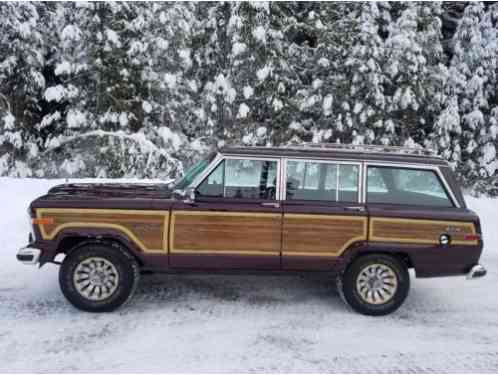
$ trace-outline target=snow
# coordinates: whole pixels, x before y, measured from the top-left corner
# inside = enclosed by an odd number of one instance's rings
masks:
[[[412,289],[404,305],[393,315],[377,318],[362,316],[348,310],[337,295],[332,282],[325,276],[263,276],[167,275],[143,276],[135,297],[128,305],[112,314],[92,314],[80,312],[67,303],[57,286],[57,266],[48,265],[40,269],[20,264],[15,259],[16,249],[26,244],[28,232],[26,210],[29,202],[63,180],[47,180],[0,178],[1,206],[6,214],[0,217],[3,248],[0,257],[3,266],[0,275],[0,372],[318,372],[498,372],[498,353],[496,349],[498,301],[495,297],[498,280],[498,233],[494,228],[498,219],[498,200],[466,198],[470,206],[481,216],[485,243],[482,262],[488,269],[488,275],[481,280],[468,281],[461,277],[429,279],[412,279]]]
[[[242,118],[240,119],[246,118],[249,112],[250,112],[250,108],[244,103],[241,103],[239,107],[237,118]]]
[[[70,40],[79,41],[81,37],[81,33],[79,29],[70,23],[69,25],[65,26],[61,33],[61,35],[62,39],[66,39]]]
[[[323,57],[319,59],[318,62],[319,65],[325,68],[329,67],[330,63],[328,59]]]
[[[258,80],[263,81],[267,78],[270,72],[270,68],[267,64],[266,66],[258,70],[256,73]]]
[[[86,120],[86,118],[85,114],[77,110],[71,110],[73,109],[69,110],[66,116],[66,121],[68,125],[69,128],[78,128],[85,124]]]
[[[175,74],[167,73],[165,73],[164,76],[164,80],[166,83],[169,89],[174,89],[176,86],[177,82],[177,78]]]
[[[289,126],[290,129],[297,131],[299,131],[303,129],[302,124],[298,123],[300,122],[293,121]]]
[[[216,78],[214,84],[210,87],[213,89],[217,92],[222,93],[228,103],[233,103],[236,97],[236,90],[234,89],[232,84],[229,78],[225,77],[226,76],[220,73]]]
[[[235,42],[232,47],[232,54],[235,56],[241,54],[246,51],[247,47],[245,43]]]
[[[14,130],[15,118],[11,113],[8,113],[4,115],[2,119],[3,120],[5,129],[10,130]]]
[[[143,109],[145,113],[150,113],[152,110],[152,105],[147,101],[143,101],[142,105],[142,109]]]
[[[277,98],[273,100],[273,107],[275,111],[276,112],[280,111],[284,106],[283,102]]]
[[[104,32],[106,32],[107,39],[118,48],[122,47],[121,46],[121,45],[118,34],[114,31],[114,30],[108,29]]]
[[[259,126],[261,127],[258,127],[256,131],[256,134],[258,137],[262,137],[266,135],[267,133],[267,128],[263,126]]]
[[[129,121],[127,113],[124,113],[124,112],[119,115],[119,122],[120,124],[123,128],[127,126]]]
[[[182,144],[182,140],[179,135],[173,132],[169,127],[163,126],[158,129],[158,134],[162,137],[163,141],[167,144],[171,144],[176,151],[179,150]]]
[[[323,114],[327,116],[332,114],[332,109],[333,99],[332,95],[326,95],[323,101]]]
[[[266,43],[266,32],[263,26],[257,26],[253,31],[252,33],[255,39],[263,43]]]
[[[50,102],[51,101],[60,102],[64,97],[64,88],[61,84],[56,86],[50,87],[45,90],[45,99]]]
[[[249,86],[245,86],[243,89],[243,94],[245,99],[249,99],[254,93],[254,89],[253,88]]]
[[[55,75],[70,74],[71,72],[71,65],[68,61],[64,61],[58,64],[57,65],[54,71]]]
[[[185,65],[185,67],[190,68],[192,65],[192,61],[190,57],[191,51],[188,49],[182,49],[180,50],[179,51],[179,55]]]

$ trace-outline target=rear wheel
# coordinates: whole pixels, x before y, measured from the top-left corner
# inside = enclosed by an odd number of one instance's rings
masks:
[[[393,256],[382,254],[370,254],[358,258],[349,265],[342,277],[338,278],[338,288],[342,295],[346,303],[356,311],[366,315],[378,316],[389,314],[399,308],[406,298],[408,294],[410,284],[409,275],[406,265],[400,260]]]
[[[139,279],[139,268],[136,260],[119,246],[112,244],[86,244],[72,251],[64,260],[59,271],[59,283],[64,296],[76,307],[82,310],[92,312],[106,312],[114,310],[129,300],[135,289]]]

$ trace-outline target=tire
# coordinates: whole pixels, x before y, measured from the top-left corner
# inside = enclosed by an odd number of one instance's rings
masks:
[[[82,245],[72,251],[65,258],[59,271],[59,283],[63,294],[72,305],[81,310],[89,312],[110,312],[125,304],[132,296],[138,283],[140,275],[139,267],[135,259],[118,245],[113,243],[94,243]]]
[[[343,300],[355,311],[365,315],[376,316],[380,316],[389,314],[397,310],[402,304],[408,295],[410,284],[409,274],[406,265],[399,259],[393,256],[382,254],[369,254],[358,258],[349,265],[343,275],[337,278],[337,284],[338,290]]]

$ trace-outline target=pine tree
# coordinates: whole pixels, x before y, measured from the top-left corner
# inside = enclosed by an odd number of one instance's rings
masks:
[[[422,145],[431,129],[434,118],[440,111],[442,98],[440,93],[444,84],[445,74],[443,50],[441,43],[441,22],[439,17],[441,13],[440,3],[431,4],[419,3],[408,3],[398,19],[391,24],[386,42],[387,55],[385,69],[388,77],[386,91],[389,95],[388,111],[389,121],[394,125],[394,132],[391,136],[390,143],[400,144],[405,143]]]
[[[54,59],[55,73],[63,83],[48,88],[45,92],[46,101],[65,104],[60,109],[54,106],[55,111],[45,117],[44,123],[52,128],[51,135],[46,144],[47,152],[77,146],[100,156],[95,160],[86,161],[79,155],[74,155],[78,160],[60,161],[71,174],[80,171],[116,177],[126,175],[133,170],[144,176],[149,175],[148,168],[154,164],[162,171],[174,173],[177,168],[177,162],[170,161],[170,154],[149,141],[145,133],[152,125],[161,122],[160,114],[165,110],[157,103],[162,100],[161,81],[164,87],[168,76],[157,80],[157,75],[161,73],[150,66],[152,61],[160,61],[155,54],[161,46],[151,36],[149,27],[158,27],[151,21],[157,17],[160,23],[162,14],[157,14],[157,9],[140,3],[67,3],[61,10],[58,27],[61,43]],[[169,145],[177,147],[179,141],[164,130],[156,134],[157,138],[169,138]],[[49,170],[58,169],[50,166]]]
[[[37,6],[32,3],[0,3],[0,49],[1,53],[0,62],[0,173],[18,176],[25,176],[31,174],[25,163],[26,158],[35,157],[38,153],[36,125],[39,121],[41,113],[39,101],[45,85],[43,70],[45,65],[42,32]]]
[[[449,79],[446,88],[447,101],[452,105],[452,112],[455,113],[455,103],[458,103],[458,110],[460,118],[459,126],[453,123],[453,132],[444,132],[444,128],[435,130],[443,133],[445,138],[451,138],[451,148],[462,156],[456,167],[470,184],[478,179],[492,176],[495,171],[494,163],[496,132],[494,124],[489,118],[490,110],[489,100],[495,95],[496,86],[497,52],[497,31],[493,24],[491,12],[486,12],[482,3],[472,3],[466,9],[454,36],[454,54],[451,61],[449,71]]]
[[[380,11],[376,3],[363,3],[359,9],[350,13],[351,21],[354,28],[354,37],[350,51],[344,51],[344,61],[341,65],[344,70],[342,80],[338,91],[345,94],[338,97],[338,113],[336,125],[343,134],[342,141],[357,143],[372,143],[376,141],[387,143],[385,134],[380,139],[376,133],[383,129],[389,135],[392,131],[392,126],[385,121],[385,111],[386,101],[384,89],[386,79],[383,68],[386,57],[384,42],[381,38],[379,27]]]

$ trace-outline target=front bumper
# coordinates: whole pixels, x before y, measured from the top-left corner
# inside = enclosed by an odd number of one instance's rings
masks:
[[[31,265],[35,265],[39,263],[39,259],[41,254],[42,253],[40,249],[29,247],[24,247],[20,249],[19,250],[16,256],[17,260],[25,264]]]
[[[487,271],[482,265],[478,264],[477,264],[473,266],[468,273],[467,272],[466,278],[470,280],[470,279],[474,279],[483,277],[486,275]]]

